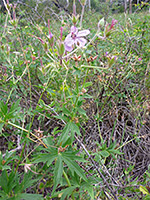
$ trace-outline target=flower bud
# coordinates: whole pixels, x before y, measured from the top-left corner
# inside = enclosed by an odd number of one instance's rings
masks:
[[[59,56],[61,56],[62,57],[65,51],[65,47],[63,42],[59,42],[61,43],[58,45],[58,50]]]
[[[12,20],[10,20],[11,25],[15,27],[16,28],[18,24],[18,19],[16,18]]]
[[[52,32],[48,37],[48,41],[51,47],[53,47],[54,43],[54,38]]]
[[[103,16],[103,18],[99,20],[98,25],[98,27],[103,27],[105,23],[104,18]]]
[[[117,58],[116,56],[111,56],[113,57],[107,57],[108,61],[108,64],[110,68],[115,62]]]
[[[79,0],[80,4],[83,6],[87,5],[86,4],[86,0]]]
[[[75,26],[79,18],[79,15],[75,16],[73,13],[72,17],[72,21]]]

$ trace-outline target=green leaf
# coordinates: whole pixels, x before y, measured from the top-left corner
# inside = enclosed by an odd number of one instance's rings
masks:
[[[104,150],[99,152],[102,156],[107,158],[110,154],[108,151]]]
[[[82,88],[84,88],[88,87],[92,85],[92,82],[85,82],[87,83],[83,84]]]
[[[82,183],[81,191],[82,189],[83,191],[83,189],[87,191],[89,194],[91,198],[91,200],[94,199],[94,194],[93,187],[92,183],[90,184],[86,182]]]
[[[34,200],[32,199],[39,200],[43,200],[42,196],[39,194],[31,194],[27,193],[23,193],[17,196],[22,200]]]
[[[64,151],[66,152],[62,152],[62,157],[66,157],[72,160],[74,160],[82,162],[88,162],[83,158],[82,157],[75,155],[79,152],[77,151]]]
[[[150,200],[150,195],[149,194],[145,196],[143,200]]]
[[[69,115],[70,117],[71,111],[64,107],[63,108],[62,110],[63,114]]]
[[[12,171],[9,175],[5,169],[3,172],[2,170],[2,173],[0,177],[0,185],[6,194],[9,194],[12,189],[16,186],[18,178],[18,175],[13,172],[15,171]]]
[[[20,110],[19,103],[20,105],[21,98],[17,100],[16,103],[13,103],[9,111],[9,114],[11,114],[15,112]]]
[[[58,143],[61,143],[61,141],[63,145],[66,141],[67,141],[71,134],[70,133],[70,121],[69,124],[68,122],[62,131],[62,133],[59,139]]]
[[[72,122],[68,122],[64,128],[60,137],[58,143],[62,142],[63,145],[66,141],[67,141],[69,137],[74,138],[74,134],[76,133],[81,136],[81,134],[79,128],[76,124]]]
[[[6,194],[7,194],[7,191],[8,179],[7,171],[2,171],[2,173],[0,177],[0,185]]]
[[[70,123],[70,127],[72,132],[75,133],[76,133],[81,136],[81,134],[79,128],[75,123],[71,122]]]
[[[148,190],[145,188],[147,187],[141,186],[140,185],[139,190],[144,194],[149,194]]]
[[[150,179],[150,173],[146,171],[146,173]]]
[[[84,109],[80,108],[78,108],[79,115],[80,114],[86,116],[87,116],[86,113],[86,111]]]
[[[53,150],[54,152],[55,148],[51,146],[54,146],[54,144],[52,139],[49,134],[48,137],[43,139],[43,142],[48,146],[48,150],[51,149],[52,152]],[[55,127],[53,131],[53,132],[59,128],[57,127]],[[52,148],[50,148],[50,147],[51,147]],[[45,149],[45,148],[44,147],[44,149]]]
[[[8,110],[7,108],[7,104],[3,104],[5,103],[1,101],[0,104],[0,117],[4,118],[7,114]]]
[[[70,196],[72,193],[74,189],[75,191],[76,187],[77,186],[72,186],[70,187],[69,187],[61,191],[63,193],[60,200],[65,200],[65,198]],[[69,198],[68,197],[68,199],[69,199]]]
[[[54,175],[54,183],[53,192],[54,192],[58,184],[60,184],[62,181],[63,165],[62,158],[61,154],[58,154],[57,160],[55,164]]]
[[[3,191],[0,191],[0,200],[7,200],[8,199],[8,195]]]
[[[19,182],[18,180],[17,188],[15,188],[15,192],[18,193],[22,192],[33,185],[35,183],[39,180],[34,178],[33,180],[32,177],[33,173],[31,172],[27,172],[29,173],[25,173],[23,179],[24,180],[20,179],[23,181],[19,184]]]
[[[47,153],[41,154],[36,158],[34,159],[33,163],[37,163],[42,162],[46,163],[47,161],[47,164],[48,168],[57,156],[58,155],[55,151],[54,153]]]
[[[62,155],[64,161],[67,165],[72,173],[73,177],[74,176],[74,172],[76,172],[80,177],[86,181],[87,181],[87,179],[82,169],[82,168],[79,167],[77,163],[73,160],[64,155]]]
[[[61,190],[61,191],[54,193],[54,196],[53,194],[52,198],[57,197],[61,198],[61,200],[64,200],[65,198],[70,199],[66,197],[68,196],[68,197],[72,194],[73,190],[75,190],[78,186],[79,185],[75,186],[71,186],[67,188]]]

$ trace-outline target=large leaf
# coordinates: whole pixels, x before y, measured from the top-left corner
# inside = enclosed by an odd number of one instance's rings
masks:
[[[55,164],[54,175],[54,185],[53,190],[54,192],[58,184],[60,184],[62,181],[63,165],[62,158],[61,154],[58,154],[57,160]]]
[[[36,158],[34,159],[33,163],[37,163],[41,162],[46,163],[47,161],[47,164],[48,168],[57,156],[58,155],[57,152],[53,152],[55,153],[47,153],[41,154]]]
[[[82,162],[87,162],[85,159],[80,156],[75,155],[79,152],[77,151],[72,152],[74,151],[68,151],[70,150],[67,151],[62,153],[62,156],[65,157],[69,158],[70,160],[74,160]]]
[[[63,142],[61,143],[63,144],[67,141],[70,136],[70,127],[71,127],[70,123],[71,122],[67,123],[63,130],[58,142],[59,143]]]
[[[76,172],[80,177],[86,181],[87,181],[87,179],[82,169],[83,168],[80,168],[78,164],[73,160],[67,157],[68,156],[63,156],[63,159],[64,161],[67,165],[72,173],[73,177],[74,176],[74,172]]]
[[[74,134],[77,133],[79,135],[81,135],[79,128],[76,124],[72,122],[68,122],[64,128],[62,132],[61,137],[59,139],[58,143],[60,143],[64,144],[68,139],[68,138],[72,137],[70,138],[74,138]]]
[[[75,123],[71,122],[70,121],[70,126],[71,132],[76,133],[81,136],[81,134],[79,128]]]

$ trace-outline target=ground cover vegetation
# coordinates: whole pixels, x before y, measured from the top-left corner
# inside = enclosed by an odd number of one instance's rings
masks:
[[[77,1],[65,1],[59,6],[59,1],[49,1],[49,6],[45,0],[41,3],[34,1],[3,1],[4,8],[0,13],[0,199],[4,200],[77,199],[114,199],[118,200],[129,199],[150,199],[150,153],[150,61],[150,17],[147,1],[145,5],[145,11],[139,12],[139,7],[143,8],[143,4],[135,5],[133,14],[123,13],[113,14],[115,7],[109,6],[103,2],[104,7],[96,12],[91,6],[89,10],[85,0]],[[97,1],[93,1],[93,5],[97,5]],[[120,8],[116,7],[117,13]]]

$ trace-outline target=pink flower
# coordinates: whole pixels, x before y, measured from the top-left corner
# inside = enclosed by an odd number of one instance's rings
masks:
[[[142,61],[142,58],[138,58],[139,61]]]
[[[65,50],[71,52],[73,50],[74,46],[75,45],[81,47],[85,46],[85,45],[87,41],[84,37],[85,36],[89,34],[90,32],[89,30],[85,30],[79,31],[78,30],[75,26],[72,26],[71,29],[71,33],[67,35],[67,36],[64,42],[65,46]]]
[[[50,40],[53,36],[53,35],[50,31],[49,38]]]
[[[53,35],[50,30],[50,20],[48,18],[48,24],[49,34],[49,38],[50,40],[53,36]]]

